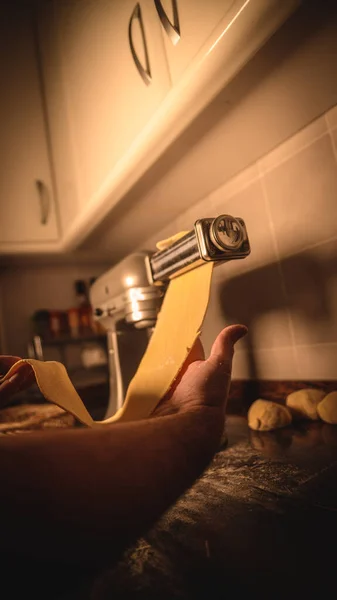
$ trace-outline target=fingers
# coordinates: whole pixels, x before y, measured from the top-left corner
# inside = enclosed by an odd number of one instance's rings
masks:
[[[220,367],[228,368],[229,373],[231,369],[235,343],[245,335],[248,330],[246,326],[242,325],[232,325],[222,330],[213,344],[208,362],[215,368]]]
[[[19,377],[19,373],[15,373],[14,375],[0,385],[0,407],[7,403],[7,402],[12,395],[17,392],[17,386]]]
[[[221,408],[225,413],[231,380],[232,362],[234,351],[234,346],[237,341],[247,333],[247,328],[242,325],[232,325],[224,329],[217,337],[212,347],[210,356],[207,360],[205,364],[207,368],[208,374],[205,387],[205,399],[204,403],[209,406]]]
[[[16,372],[3,382],[0,386],[0,406],[6,404],[13,395],[28,388],[34,383],[35,379],[34,373],[30,365],[26,363],[21,363]]]
[[[0,378],[5,375],[5,374],[10,368],[12,366],[21,359],[17,356],[7,355],[0,355]]]

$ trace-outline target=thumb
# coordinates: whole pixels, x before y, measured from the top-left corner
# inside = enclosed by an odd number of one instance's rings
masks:
[[[234,325],[224,328],[217,337],[212,347],[210,355],[206,362],[206,368],[209,376],[206,378],[204,391],[205,391],[208,405],[221,408],[225,411],[226,407],[231,379],[232,363],[234,352],[234,346],[237,341],[247,333],[247,328],[243,325]]]
[[[238,324],[229,326],[222,330],[216,339],[212,347],[208,361],[214,368],[223,367],[226,373],[230,374],[234,352],[234,346],[237,341],[247,334],[248,330],[246,326]]]

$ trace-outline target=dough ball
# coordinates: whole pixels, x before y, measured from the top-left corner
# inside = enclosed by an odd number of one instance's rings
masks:
[[[319,418],[317,411],[317,406],[323,399],[325,395],[324,391],[316,389],[302,389],[289,394],[286,399],[286,405],[290,410],[294,419],[303,419],[318,420]]]
[[[318,404],[317,411],[320,418],[327,423],[333,424],[337,424],[337,390],[326,395],[324,399]]]
[[[248,412],[248,424],[251,429],[259,431],[268,431],[284,427],[290,424],[292,420],[291,414],[285,406],[269,401],[261,399],[257,399],[251,406]]]

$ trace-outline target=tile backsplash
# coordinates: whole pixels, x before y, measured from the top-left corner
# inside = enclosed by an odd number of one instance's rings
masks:
[[[191,228],[197,218],[227,213],[242,217],[246,223],[251,244],[251,256],[241,261],[233,261],[215,269],[209,306],[203,329],[202,338],[207,352],[220,329],[227,324],[241,322],[249,326],[249,335],[237,345],[233,371],[233,378],[290,379],[318,380],[323,379],[337,379],[337,106],[290,138],[180,215],[142,246],[152,247],[156,240],[166,237],[180,230]]]

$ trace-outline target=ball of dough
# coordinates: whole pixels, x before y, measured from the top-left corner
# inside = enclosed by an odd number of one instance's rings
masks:
[[[251,429],[259,431],[268,431],[284,427],[290,424],[292,420],[291,414],[285,406],[269,401],[262,399],[257,399],[251,406],[248,412],[248,424]]]
[[[298,390],[288,395],[286,399],[286,404],[292,414],[293,418],[300,419],[318,420],[319,418],[317,411],[317,406],[323,399],[325,395],[324,391],[317,389],[301,389],[303,390]]]
[[[324,399],[318,404],[317,411],[320,418],[327,423],[333,424],[337,424],[337,390],[326,395]]]

